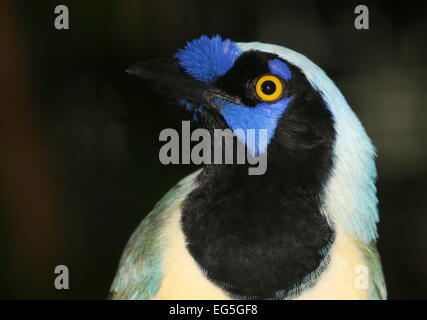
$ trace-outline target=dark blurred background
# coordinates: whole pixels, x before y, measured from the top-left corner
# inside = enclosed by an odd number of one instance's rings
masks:
[[[181,129],[181,120],[189,120],[191,116],[123,72],[126,67],[141,60],[157,57],[169,57],[186,42],[203,34],[212,35],[219,34],[237,41],[260,41],[287,46],[306,55],[325,70],[338,85],[361,120],[378,150],[378,192],[381,216],[379,245],[390,299],[427,298],[427,163],[426,34],[425,8],[415,2],[379,1],[242,1],[218,0],[211,2],[194,0],[176,1],[143,0],[63,1],[21,1],[1,0],[0,8],[0,298],[105,299],[114,275],[121,252],[130,235],[144,216],[170,187],[196,168],[190,165],[164,166],[158,161],[159,132],[166,127]],[[359,4],[366,4],[370,11],[370,30],[359,31],[354,28],[354,7]],[[66,264],[70,271],[70,290],[56,290],[53,286],[55,265]],[[70,12],[70,30],[54,29],[54,7],[61,4],[67,5]]]

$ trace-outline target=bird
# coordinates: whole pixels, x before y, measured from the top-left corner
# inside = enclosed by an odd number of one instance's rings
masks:
[[[109,299],[145,299],[284,300],[387,299],[387,292],[377,246],[378,201],[376,194],[376,150],[361,123],[338,88],[322,69],[304,55],[282,46],[258,42],[238,42],[218,36],[203,36],[186,43],[172,58],[150,60],[133,65],[126,72],[140,78],[187,109],[194,117],[193,121],[200,127],[211,131],[216,129],[267,130],[267,139],[255,147],[249,145],[243,136],[234,137],[254,154],[267,153],[267,171],[260,175],[249,175],[245,165],[208,163],[182,180],[165,195],[142,221],[130,238],[125,248],[109,293]]]

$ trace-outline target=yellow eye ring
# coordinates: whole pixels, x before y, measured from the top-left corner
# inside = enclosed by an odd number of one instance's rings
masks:
[[[278,100],[282,96],[283,92],[283,84],[280,78],[274,75],[264,75],[259,77],[256,81],[255,89],[256,93],[261,100],[268,102],[273,102]]]

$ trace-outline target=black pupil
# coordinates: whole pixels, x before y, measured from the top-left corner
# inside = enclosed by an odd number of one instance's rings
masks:
[[[267,95],[271,95],[275,93],[276,89],[276,86],[274,82],[270,80],[266,80],[268,81],[263,82],[261,86],[261,89],[263,93]]]

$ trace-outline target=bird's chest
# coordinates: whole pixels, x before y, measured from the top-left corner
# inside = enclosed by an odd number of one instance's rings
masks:
[[[181,210],[177,209],[169,218],[162,233],[166,245],[162,260],[163,275],[159,291],[153,299],[205,299],[222,300],[235,298],[208,277],[197,261],[193,258],[186,245],[186,241],[181,224]],[[330,249],[330,259],[325,269],[317,275],[318,279],[311,288],[302,288],[300,295],[285,298],[308,299],[366,299],[368,295],[366,290],[360,290],[354,286],[357,275],[355,271],[357,266],[366,263],[356,245],[346,234],[338,232],[334,242]],[[247,278],[252,275],[246,274]]]
[[[218,187],[213,189],[210,184],[199,187],[190,194],[184,203],[181,221],[181,226],[189,253],[210,280],[234,298],[247,298],[280,299],[292,295],[294,290],[308,280],[307,286],[312,286],[314,282],[312,275],[317,273],[328,264],[329,257],[329,249],[334,237],[334,233],[324,216],[320,213],[317,198],[313,193],[293,190],[289,195],[286,190],[277,187],[273,188],[256,188],[263,185],[263,180],[246,179],[240,185],[232,185],[237,181],[243,181],[234,177],[224,188]],[[215,186],[220,185],[216,181]]]

